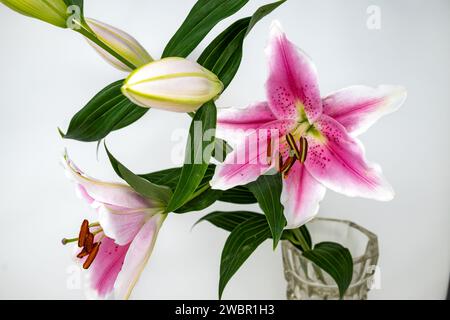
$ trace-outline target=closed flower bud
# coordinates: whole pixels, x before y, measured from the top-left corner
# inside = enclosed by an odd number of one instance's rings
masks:
[[[143,107],[152,107],[177,112],[191,112],[196,110],[203,104],[219,95],[223,89],[223,85],[217,76],[197,63],[181,58],[171,57],[152,62],[132,72],[125,81],[122,90],[123,94],[127,96],[131,101]]]
[[[62,28],[67,28],[67,20],[70,15],[68,12],[67,6],[63,0],[45,0],[47,1],[39,0],[0,0],[4,4],[14,10],[24,15],[32,17],[46,22]]]
[[[147,52],[132,36],[114,27],[99,21],[90,18],[86,18],[86,22],[91,29],[100,40],[135,66],[140,67],[154,60],[152,58]],[[88,41],[99,54],[109,63],[120,70],[127,71],[132,71],[130,68],[114,57],[96,44],[89,40]]]

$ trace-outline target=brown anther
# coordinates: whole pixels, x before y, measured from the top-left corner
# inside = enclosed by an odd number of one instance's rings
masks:
[[[83,220],[80,230],[78,240],[78,247],[80,247],[80,248],[84,246],[86,237],[89,232],[89,224],[88,220]]]
[[[272,143],[270,135],[267,139],[267,161],[268,165],[270,165],[272,160]]]
[[[90,252],[87,252],[86,248],[83,248],[81,252],[77,255],[77,258],[81,259],[90,254],[88,253]]]
[[[285,163],[281,166],[279,171],[282,173],[284,173],[292,167],[296,160],[296,158],[294,157],[289,157]]]
[[[277,169],[280,173],[281,171],[282,166],[283,168],[283,160],[281,155],[279,155],[278,161],[278,165]]]
[[[297,159],[300,160],[301,158],[301,152],[298,147],[297,143],[296,143],[294,138],[292,134],[288,133],[286,137],[288,143],[292,151]]]
[[[306,138],[302,137],[300,139],[300,147],[301,155],[300,159],[299,159],[301,163],[304,163],[306,161],[308,150],[308,141]]]
[[[94,243],[94,236],[93,234],[89,232],[86,236],[85,241],[84,247],[88,253],[91,253],[92,249],[93,251]]]
[[[83,268],[86,269],[88,269],[94,260],[95,258],[98,253],[99,249],[101,243],[100,242],[96,242],[98,243],[95,243],[92,249],[92,250],[86,260],[83,264]]]

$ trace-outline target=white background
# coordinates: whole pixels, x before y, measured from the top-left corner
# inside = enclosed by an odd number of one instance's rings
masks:
[[[392,202],[384,203],[361,199],[353,199],[329,192],[321,208],[321,215],[354,220],[376,233],[380,242],[381,289],[373,291],[370,297],[374,299],[443,299],[446,293],[450,268],[450,196],[449,142],[450,86],[450,2],[446,0],[419,1],[393,0],[379,1],[290,0],[273,14],[258,24],[246,40],[244,59],[237,77],[218,103],[219,107],[242,106],[265,98],[264,85],[267,72],[264,50],[271,20],[277,18],[281,21],[289,37],[312,57],[318,67],[322,94],[354,84],[400,84],[407,87],[409,95],[403,109],[379,122],[362,137],[369,159],[380,163],[396,191],[396,197]],[[97,162],[94,144],[62,141],[57,134],[57,127],[67,128],[71,116],[104,86],[125,76],[108,65],[75,33],[27,18],[0,6],[0,71],[0,149],[0,298],[84,298],[83,291],[66,286],[73,270],[72,249],[59,244],[62,237],[75,235],[84,216],[95,220],[95,213],[75,196],[73,185],[66,179],[58,162],[65,146],[78,164],[91,175],[108,180],[116,179],[102,151]],[[217,204],[205,212],[170,216],[162,229],[153,255],[132,296],[137,299],[168,298],[216,299],[220,255],[227,233],[204,223],[190,231],[192,224],[205,213],[219,208],[231,210],[239,207],[226,204]],[[158,56],[193,4],[195,0],[132,0],[86,0],[86,15],[109,23],[134,35],[154,57]],[[169,167],[172,149],[180,141],[171,141],[173,130],[188,127],[190,119],[187,115],[151,110],[145,117],[131,126],[108,137],[108,144],[115,155],[135,172],[148,172]],[[268,240],[256,252],[230,282],[224,294],[225,299],[285,299],[285,288],[280,251],[273,252]],[[381,30],[369,30],[366,25],[368,6],[373,4],[381,8]],[[268,2],[252,0],[238,15],[225,21],[212,31],[214,36],[237,18],[249,15],[259,6]],[[211,36],[192,55],[198,56]]]

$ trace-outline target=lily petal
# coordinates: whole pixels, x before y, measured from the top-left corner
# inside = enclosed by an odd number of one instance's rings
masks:
[[[161,213],[162,209],[151,209],[147,208],[137,209],[132,209],[103,205],[98,208],[99,218],[99,222],[107,236],[115,240],[118,245],[125,245],[131,242],[148,219],[148,218],[157,213]]]
[[[114,284],[121,269],[126,255],[129,248],[129,244],[124,246],[117,245],[112,239],[106,237],[101,240],[99,251],[94,261],[88,270],[89,274],[89,279],[91,288],[98,296],[104,298],[113,291]]]
[[[130,187],[124,184],[118,183],[112,183],[100,181],[89,177],[76,167],[66,154],[63,162],[67,175],[78,184],[77,188],[83,196],[91,205],[95,205],[95,203],[106,204],[127,208],[139,208],[152,207],[151,203],[137,193]]]
[[[322,115],[320,119],[315,123],[315,129],[311,130],[308,137],[309,146],[307,159],[305,163],[306,167],[310,174],[325,186],[337,192],[350,196],[357,196],[384,201],[391,200],[394,195],[392,188],[382,175],[381,170],[379,166],[370,164],[365,161],[364,150],[360,142],[349,135],[344,127],[338,122],[332,118],[326,115]]]
[[[407,94],[405,88],[398,86],[393,86],[383,85],[376,88],[365,86],[353,86],[334,92],[323,99],[323,112],[332,117],[343,125],[351,135],[356,136],[364,132],[379,119],[383,116],[398,110],[405,100]]]
[[[319,204],[323,199],[326,192],[326,188],[314,178],[312,177],[303,164],[297,162],[289,172],[287,178],[283,178],[283,188],[280,200],[284,207],[284,212],[287,222],[287,228],[290,229],[299,227],[313,218],[318,212],[319,208]]]
[[[256,129],[269,122],[275,121],[277,119],[272,112],[267,102],[258,102],[251,105],[243,109],[238,108],[234,108],[220,109],[218,115],[218,126],[224,129],[241,130]]]
[[[217,123],[216,136],[225,138],[229,143],[240,143],[250,131],[255,130],[264,125],[277,119],[273,114],[267,102],[259,102],[250,105],[245,108],[235,108],[219,109]]]
[[[137,67],[141,66],[154,60],[153,59],[141,44],[137,40],[127,33],[117,28],[97,20],[90,18],[86,18],[87,23],[101,41],[105,43],[110,47],[127,59]],[[131,69],[93,42],[88,40],[89,43],[105,60],[118,69],[124,71],[132,71]]]
[[[275,161],[268,162],[268,143],[270,140],[271,146],[271,152],[273,156],[278,152],[279,147],[280,137],[286,134],[295,123],[294,120],[277,120],[266,124],[246,135],[243,141],[231,152],[227,156],[224,162],[217,165],[215,172],[210,184],[213,189],[227,190],[238,185],[244,185],[255,180],[261,175],[265,173],[275,165]]]
[[[269,46],[266,50],[269,58],[270,75],[266,85],[269,104],[274,114],[280,119],[291,119],[304,118],[304,112],[311,124],[322,114],[322,104],[318,84],[316,70],[312,62],[309,57],[288,40],[286,36],[277,22],[272,25],[271,39]]]
[[[119,299],[128,299],[139,277],[152,253],[158,232],[164,219],[164,216],[158,214],[149,219],[143,226],[131,243],[125,258],[122,269],[118,276],[114,286],[115,290],[115,297]]]

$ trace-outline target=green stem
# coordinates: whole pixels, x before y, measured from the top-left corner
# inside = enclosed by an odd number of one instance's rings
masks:
[[[293,229],[292,232],[297,242],[296,244],[301,246],[304,252],[305,251],[311,250],[311,248],[306,240],[303,235],[298,228],[297,229]]]
[[[205,186],[200,187],[197,191],[193,193],[190,197],[183,205],[189,202],[200,195],[204,192],[211,188],[210,187],[209,182],[204,185]]]
[[[75,21],[79,26],[79,28],[74,30],[78,32],[82,35],[88,39],[93,42],[116,58],[121,62],[133,70],[136,69],[136,66],[125,58],[119,54],[113,49],[105,43],[100,40],[91,30],[82,23]]]

